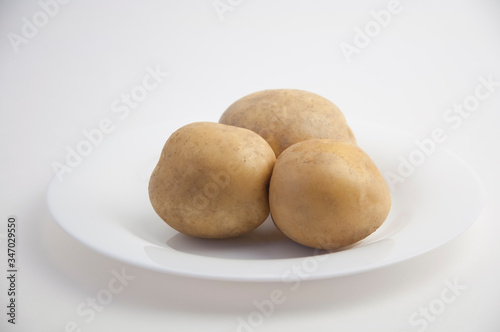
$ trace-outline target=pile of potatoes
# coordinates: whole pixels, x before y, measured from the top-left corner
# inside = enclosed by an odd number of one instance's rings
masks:
[[[380,172],[372,160],[357,144],[355,137],[342,112],[331,101],[311,92],[291,89],[276,89],[256,92],[237,100],[222,114],[219,123],[199,122],[186,125],[174,132],[164,145],[160,159],[151,176],[149,184],[149,196],[154,210],[172,228],[187,235],[204,238],[225,238],[238,236],[251,231],[263,223],[270,213],[276,227],[293,241],[309,247],[331,250],[352,244],[370,235],[387,219],[391,204],[389,189]]]

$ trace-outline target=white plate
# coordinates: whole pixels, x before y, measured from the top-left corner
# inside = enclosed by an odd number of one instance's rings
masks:
[[[409,259],[444,244],[465,230],[474,222],[482,208],[483,198],[482,186],[474,172],[453,154],[437,146],[433,154],[425,158],[422,164],[392,190],[392,209],[386,222],[373,234],[350,248],[331,253],[319,252],[292,242],[276,230],[270,218],[260,227],[246,236],[224,240],[195,239],[178,233],[163,222],[155,213],[150,204],[147,189],[149,177],[156,164],[165,141],[178,126],[170,124],[160,124],[154,127],[106,139],[71,173],[63,174],[63,182],[54,177],[49,186],[47,197],[48,206],[57,223],[73,237],[99,252],[117,259],[149,269],[182,275],[215,279],[257,281],[287,281],[299,278],[316,279],[349,275],[382,267]],[[353,127],[360,145],[375,161],[383,173],[389,171],[397,174],[401,157],[406,158],[416,149],[413,135],[375,125],[359,124]],[[416,161],[424,155],[414,152],[412,158]]]

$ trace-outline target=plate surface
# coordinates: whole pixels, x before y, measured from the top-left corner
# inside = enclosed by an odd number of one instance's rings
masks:
[[[475,220],[483,207],[483,192],[479,179],[471,169],[452,153],[428,141],[419,148],[413,135],[392,129],[370,124],[352,124],[360,146],[372,157],[387,180],[391,182],[392,208],[386,222],[372,235],[352,246],[335,252],[322,252],[293,243],[276,230],[270,218],[253,232],[238,238],[222,240],[210,240],[190,238],[170,228],[155,213],[149,201],[147,188],[150,175],[159,158],[164,143],[171,133],[179,127],[172,124],[159,124],[152,127],[107,139],[88,156],[70,173],[63,174],[61,180],[55,176],[48,187],[47,202],[50,210],[57,223],[68,233],[78,240],[99,252],[119,260],[145,268],[164,272],[194,277],[227,280],[264,281],[292,281],[297,278],[317,279],[349,275],[379,268],[415,257],[446,243],[468,228]]]

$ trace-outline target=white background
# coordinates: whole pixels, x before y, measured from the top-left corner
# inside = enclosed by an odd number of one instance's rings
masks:
[[[448,279],[467,287],[427,326],[426,331],[475,331],[492,332],[500,330],[500,222],[499,130],[500,86],[454,131],[443,119],[444,112],[473,94],[481,76],[500,82],[500,3],[494,0],[468,1],[401,0],[401,10],[349,63],[340,48],[342,42],[353,44],[357,28],[363,29],[374,17],[369,13],[387,8],[389,1],[230,1],[234,6],[220,18],[211,0],[173,1],[73,1],[60,5],[55,14],[44,23],[40,2],[1,0],[0,7],[0,200],[1,268],[6,271],[6,220],[8,215],[18,216],[18,314],[16,326],[6,323],[6,278],[1,273],[0,331],[64,331],[68,322],[74,321],[84,331],[237,331],[239,317],[245,319],[256,309],[253,302],[268,298],[271,290],[283,287],[278,283],[225,282],[193,279],[151,272],[107,258],[77,242],[59,228],[48,212],[45,201],[46,188],[53,175],[52,162],[64,162],[68,146],[73,148],[83,139],[82,130],[96,128],[103,117],[113,119],[116,127],[107,137],[162,121],[189,122],[203,120],[215,121],[230,103],[249,93],[268,88],[301,88],[327,97],[341,108],[349,121],[361,121],[397,127],[427,138],[435,127],[447,128],[449,136],[443,146],[456,153],[477,172],[485,188],[485,207],[474,225],[464,233],[438,250],[394,266],[353,276],[303,283],[254,331],[418,331],[421,326],[411,326],[409,316],[439,299]],[[170,75],[123,121],[110,109],[114,100],[142,82],[147,66],[157,66]],[[136,278],[88,323],[75,309],[107,286],[115,271],[124,269]],[[23,38],[23,25],[38,15],[42,20],[37,32],[19,44],[11,42],[13,34]]]

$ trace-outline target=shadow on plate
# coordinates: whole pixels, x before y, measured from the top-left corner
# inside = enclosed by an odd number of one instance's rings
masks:
[[[204,239],[191,237],[180,233],[176,234],[166,241],[166,245],[170,248],[180,252],[209,257],[235,259],[262,260],[297,258],[328,254],[335,252],[342,252],[356,248],[361,248],[388,242],[393,246],[393,240],[387,241],[393,234],[398,232],[405,223],[405,219],[409,217],[404,213],[398,213],[396,217],[387,225],[367,238],[355,244],[333,251],[319,250],[303,246],[290,240],[275,227],[270,216],[259,228],[245,235],[239,237],[226,239]]]
[[[302,246],[290,240],[277,229],[274,225],[271,217],[268,217],[264,223],[252,232],[239,237],[224,239],[204,239],[192,237],[179,233],[171,237],[166,243],[167,246],[177,251],[196,255],[220,258],[237,259],[255,259],[259,260],[266,259],[281,259],[306,257],[313,254],[314,249]]]

